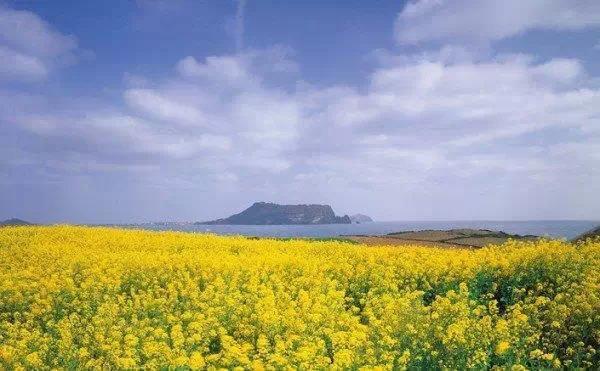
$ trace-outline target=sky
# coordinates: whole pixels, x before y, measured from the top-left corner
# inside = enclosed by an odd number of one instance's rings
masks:
[[[258,201],[330,204],[338,214],[364,213],[378,220],[463,220],[600,219],[600,2],[596,0],[512,0],[326,1],[224,0],[52,1],[0,1],[0,219],[15,217],[41,223],[129,223],[153,221],[196,221],[228,216]]]

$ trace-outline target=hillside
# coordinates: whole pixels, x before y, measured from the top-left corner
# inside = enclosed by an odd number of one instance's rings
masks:
[[[600,226],[597,227],[584,233],[577,237],[572,240],[572,242],[581,242],[590,239],[600,238]]]
[[[203,222],[199,222],[195,224],[202,224],[251,225],[298,225],[321,224],[350,224],[351,220],[347,215],[341,216],[336,216],[331,206],[314,204],[310,205],[281,205],[273,203],[257,202],[245,210],[239,213],[226,218]]]
[[[440,247],[459,248],[479,248],[488,245],[496,245],[504,243],[510,239],[515,240],[537,240],[539,236],[510,234],[500,231],[495,231],[480,229],[452,229],[450,230],[433,230],[407,231],[391,233],[384,236],[349,236],[347,237],[357,242],[373,245],[423,245]]]
[[[15,226],[32,225],[32,223],[19,219],[15,218],[11,218],[3,221],[0,221],[0,227],[3,226]]]

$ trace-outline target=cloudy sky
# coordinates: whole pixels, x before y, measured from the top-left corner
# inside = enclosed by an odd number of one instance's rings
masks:
[[[515,0],[325,1],[226,0],[202,1],[0,1],[0,219],[18,217],[38,222],[133,222],[167,220],[203,220],[226,216],[259,201],[331,204],[337,213],[366,213],[379,220],[470,219],[600,219],[600,2],[596,0]]]

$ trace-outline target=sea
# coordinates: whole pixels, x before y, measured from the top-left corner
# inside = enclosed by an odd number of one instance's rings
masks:
[[[529,221],[403,221],[373,222],[357,224],[294,225],[204,225],[168,223],[163,224],[157,223],[130,225],[126,227],[156,230],[171,230],[202,233],[210,233],[222,235],[239,235],[269,237],[337,237],[347,235],[384,235],[393,232],[427,230],[444,230],[462,228],[484,229],[507,232],[511,234],[543,236],[552,238],[567,239],[573,238],[600,225],[600,221],[580,220],[531,220]]]

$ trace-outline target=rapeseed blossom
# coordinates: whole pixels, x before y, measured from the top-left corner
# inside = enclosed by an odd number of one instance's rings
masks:
[[[63,226],[48,227],[12,227],[0,229],[0,369],[146,368],[217,369],[282,369],[286,368],[331,369],[446,369],[483,368],[521,369],[544,368],[600,368],[600,241],[572,245],[561,241],[511,242],[474,251],[437,249],[428,247],[370,247],[333,241],[277,240],[166,232],[156,232]]]

